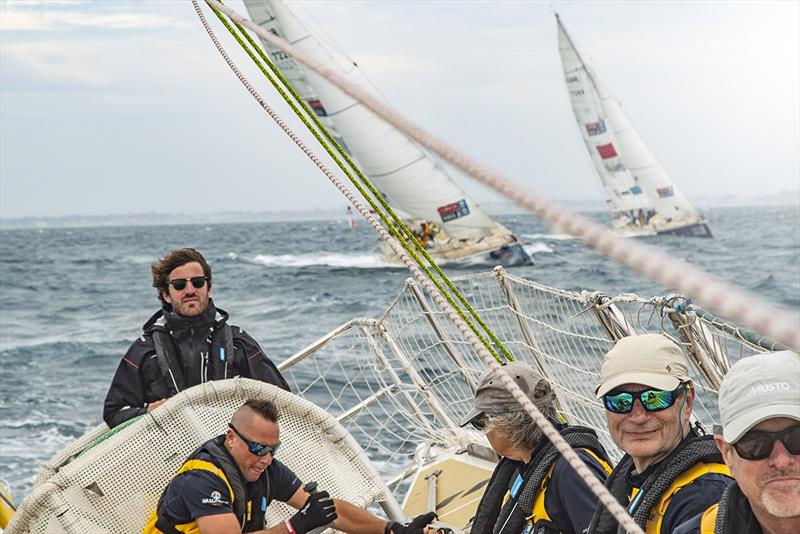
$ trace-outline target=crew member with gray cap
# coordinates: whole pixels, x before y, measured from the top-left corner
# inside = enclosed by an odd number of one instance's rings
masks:
[[[721,427],[714,427],[715,440],[736,481],[723,495],[720,502],[677,529],[681,534],[710,533],[728,534],[739,533],[795,534],[800,532],[800,355],[790,351],[761,354],[742,359],[733,366],[723,379],[719,393],[719,407]]]
[[[459,422],[462,427],[470,424],[478,430],[484,432],[492,448],[501,458],[491,477],[473,520],[471,530],[472,534],[518,534],[581,533],[588,524],[598,499],[555,448],[503,384],[498,373],[506,372],[544,415],[558,428],[565,439],[577,452],[594,474],[602,481],[611,470],[608,457],[595,432],[589,428],[565,425],[560,422],[555,409],[556,399],[547,380],[528,364],[513,361],[503,366],[501,371],[489,370],[481,378],[476,392],[475,407]]]
[[[648,335],[624,337],[605,355],[595,393],[604,405],[608,430],[614,442],[626,453],[606,481],[606,487],[627,509],[639,526],[648,534],[671,534],[676,526],[686,521],[717,501],[732,480],[712,437],[704,435],[699,425],[693,429],[689,422],[695,396],[686,359],[680,347],[663,335]],[[589,534],[616,534],[620,528],[617,522],[602,505],[598,505],[588,530]]]

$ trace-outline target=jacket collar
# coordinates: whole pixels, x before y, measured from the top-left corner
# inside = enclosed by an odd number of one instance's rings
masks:
[[[223,310],[215,307],[213,300],[209,298],[208,306],[204,312],[197,316],[191,317],[182,316],[174,312],[171,306],[165,306],[153,314],[143,326],[143,332],[148,333],[155,329],[167,330],[173,332],[196,328],[215,327],[222,324],[227,321],[229,314]]]

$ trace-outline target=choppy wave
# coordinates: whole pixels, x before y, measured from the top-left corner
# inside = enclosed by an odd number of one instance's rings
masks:
[[[286,255],[258,255],[253,258],[252,262],[271,267],[296,267],[323,266],[345,268],[372,269],[398,268],[402,266],[383,261],[377,254],[344,254],[323,252],[314,254]]]
[[[531,255],[546,253],[553,253],[555,250],[545,243],[539,242],[533,243],[527,243],[523,244],[523,247],[528,254]]]
[[[574,240],[578,238],[569,234],[540,234],[522,234],[521,237],[525,239],[531,240],[535,240],[539,239],[560,241],[567,240]]]

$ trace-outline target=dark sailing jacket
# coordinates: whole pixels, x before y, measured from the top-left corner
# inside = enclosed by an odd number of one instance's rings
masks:
[[[189,456],[175,476],[194,470],[208,471],[222,479],[231,491],[231,506],[243,532],[254,532],[263,529],[266,507],[272,501],[269,474],[266,469],[253,486],[255,491],[248,495],[247,484],[234,460],[224,446],[225,434],[207,441]],[[194,532],[197,527],[195,519],[188,523],[179,524],[167,514],[164,500],[167,493],[166,488],[161,496],[155,509],[143,531],[148,534],[179,534],[183,532]]]
[[[172,396],[185,389],[204,382],[240,376],[260,380],[289,390],[288,385],[276,367],[265,355],[255,340],[240,328],[227,323],[228,313],[214,306],[211,299],[204,313],[194,317],[182,317],[168,309],[159,310],[145,323],[142,334],[131,346],[120,362],[105,399],[103,417],[109,427],[114,427],[136,416],[146,413],[148,404]]]
[[[637,524],[648,534],[670,534],[674,527],[690,518],[711,504],[718,501],[724,490],[733,481],[712,436],[700,436],[693,429],[663,461],[649,467],[639,475],[633,475],[634,466],[632,458],[625,454],[606,481],[606,487],[628,511]],[[599,503],[588,529],[588,534],[617,534],[624,531],[605,507]],[[670,517],[674,524],[664,529],[662,523],[674,504],[673,497],[678,497],[677,501],[692,501],[681,503],[681,517]],[[698,487],[690,489],[694,484]]]
[[[550,488],[558,484],[558,480],[550,481],[555,465],[561,457],[554,445],[543,437],[543,442],[534,450],[530,462],[526,464],[503,457],[495,469],[479,504],[470,530],[471,534],[518,534],[522,533],[545,534],[561,532],[554,522],[569,523],[567,518],[551,518],[545,506],[546,495]],[[607,472],[611,470],[606,452],[592,429],[579,426],[568,426],[559,430],[565,440],[574,448],[587,454],[603,469]],[[504,500],[509,491],[509,485],[514,476],[518,474],[520,465],[525,466],[518,483],[514,484],[508,499]]]
[[[676,528],[673,534],[762,534],[763,530],[753,512],[748,499],[744,495],[735,481],[725,492],[719,502],[711,506],[703,513]]]

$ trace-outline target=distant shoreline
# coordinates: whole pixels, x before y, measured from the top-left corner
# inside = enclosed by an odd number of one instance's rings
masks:
[[[345,205],[338,209],[325,209],[269,212],[229,212],[194,214],[148,213],[126,214],[45,216],[34,216],[7,218],[0,218],[0,230],[110,227],[215,224],[227,224],[273,222],[290,222],[324,220],[342,220],[346,218]],[[694,204],[701,212],[710,209],[772,207],[800,207],[800,191],[796,191],[749,199],[737,197],[698,198],[694,200]],[[479,205],[491,216],[518,215],[528,212],[510,203],[498,202],[486,202]],[[600,200],[587,200],[583,201],[559,201],[563,206],[578,212],[601,212],[606,210],[605,203]]]

